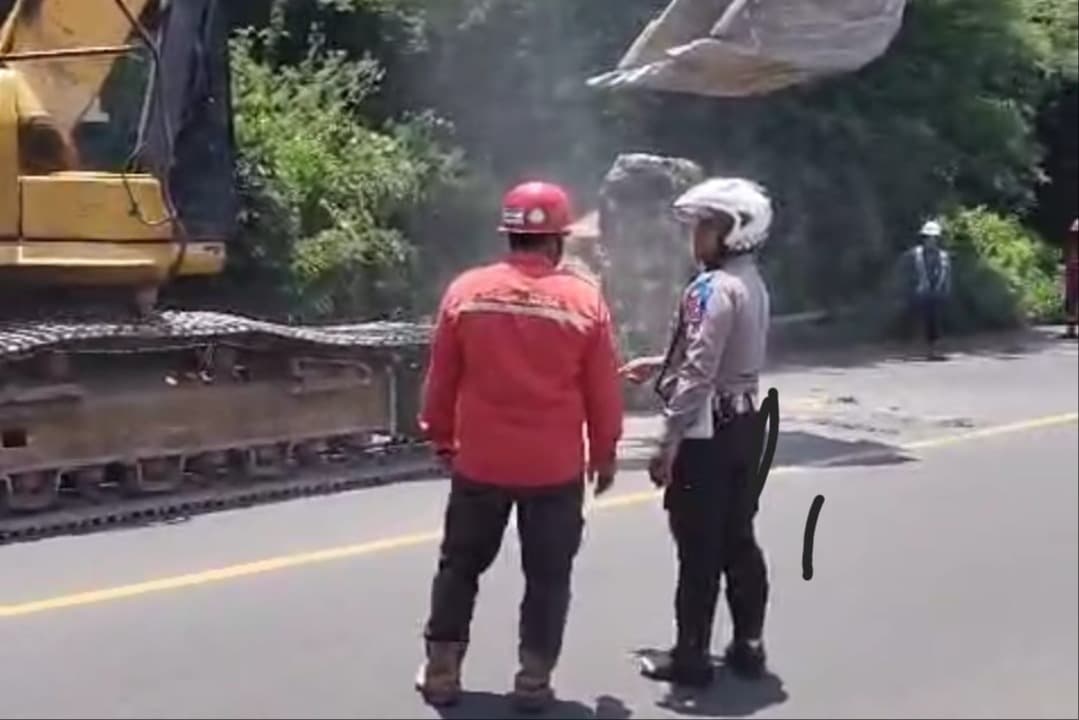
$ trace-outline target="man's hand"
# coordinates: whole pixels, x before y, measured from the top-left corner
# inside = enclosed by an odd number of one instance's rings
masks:
[[[671,446],[662,445],[654,452],[649,461],[648,469],[650,478],[654,485],[660,488],[665,488],[670,484],[672,477],[676,453],[675,447]]]
[[[637,358],[623,365],[619,370],[620,376],[632,383],[640,385],[648,381],[656,375],[662,368],[664,361],[664,357],[647,357]]]
[[[453,470],[453,465],[454,453],[452,449],[448,448],[440,448],[436,450],[436,457],[439,464],[447,473],[452,474]]]
[[[588,479],[589,483],[595,485],[595,496],[598,497],[606,493],[614,484],[616,472],[616,466],[614,462],[603,464],[597,467],[594,467],[589,470]]]

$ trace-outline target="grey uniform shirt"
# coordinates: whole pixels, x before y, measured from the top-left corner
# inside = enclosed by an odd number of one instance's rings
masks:
[[[709,416],[712,404],[726,396],[737,402],[748,393],[755,397],[759,391],[759,380],[765,361],[770,312],[769,294],[752,256],[739,256],[728,261],[722,269],[701,273],[684,292],[680,312],[680,335],[672,344],[667,373],[660,380],[659,387],[667,399],[662,444],[669,445],[679,443],[703,415]]]

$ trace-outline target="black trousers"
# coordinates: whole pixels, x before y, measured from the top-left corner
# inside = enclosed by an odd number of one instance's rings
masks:
[[[753,522],[758,509],[757,475],[760,462],[761,420],[756,413],[736,417],[718,430],[712,439],[688,439],[681,443],[665,498],[671,531],[677,547],[678,575],[675,604],[678,633],[675,658],[696,663],[707,658],[710,649],[721,578],[727,578],[726,597],[732,617],[734,640],[761,639],[769,588],[764,557],[755,537]]]
[[[468,642],[480,576],[490,567],[498,553],[511,510],[516,505],[518,530],[522,551],[522,568],[525,578],[525,593],[520,608],[519,640],[521,649],[537,656],[553,668],[560,655],[570,601],[572,567],[582,539],[584,483],[580,482],[549,488],[514,491],[455,478],[450,492],[437,572],[433,583],[430,614],[425,631],[426,640],[436,642]]]
[[[913,311],[914,317],[923,334],[925,341],[930,345],[935,345],[941,335],[942,300],[934,296],[924,296],[915,299]]]

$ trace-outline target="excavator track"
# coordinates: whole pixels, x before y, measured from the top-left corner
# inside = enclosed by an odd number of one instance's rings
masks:
[[[149,319],[85,318],[0,321],[0,543],[127,524],[173,519],[203,512],[429,476],[436,472],[430,454],[410,423],[430,329],[420,324],[382,322],[326,327],[293,327],[214,312],[163,312]]]
[[[390,443],[346,456],[328,457],[325,467],[318,470],[294,469],[284,478],[268,481],[238,477],[228,486],[218,487],[189,486],[183,491],[162,497],[126,498],[117,490],[111,502],[91,501],[75,496],[64,499],[58,508],[33,515],[0,517],[0,545],[36,540],[63,535],[87,534],[112,528],[184,521],[197,515],[308,497],[314,497],[405,482],[432,479],[440,474],[440,467],[433,461],[426,443]]]

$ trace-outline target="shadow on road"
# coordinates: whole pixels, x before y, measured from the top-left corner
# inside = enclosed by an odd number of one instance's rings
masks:
[[[743,681],[723,666],[722,658],[712,656],[712,663],[716,668],[716,679],[708,688],[700,690],[671,686],[667,693],[656,703],[660,707],[681,715],[697,717],[744,717],[753,715],[768,707],[786,702],[789,698],[781,679],[772,672],[767,672],[764,677],[756,681]],[[666,653],[662,649],[644,648],[632,654],[640,661],[646,658],[657,659]]]
[[[500,720],[537,717],[533,715],[523,715],[515,712],[508,696],[485,692],[466,692],[455,707],[438,710],[440,717],[450,720],[464,719],[489,720]],[[564,718],[568,720],[588,719],[617,720],[626,720],[634,715],[619,699],[605,695],[597,698],[593,708],[580,702],[560,700],[541,717],[550,718]]]
[[[864,440],[852,441],[842,440],[803,431],[780,431],[773,468],[811,464],[826,464],[832,467],[876,467],[903,464],[916,461],[899,447],[883,443]],[[634,439],[624,443],[621,451],[625,457],[620,461],[619,469],[624,472],[642,471],[647,468],[649,454],[654,444],[651,439]]]
[[[827,462],[828,465],[838,467],[883,466],[909,463],[915,461],[898,447],[884,443],[865,440],[850,441],[837,439],[802,431],[787,431],[780,434],[774,463],[776,467]]]
[[[753,715],[770,706],[783,703],[789,698],[779,677],[769,672],[761,679],[755,682],[741,680],[724,668],[719,668],[716,681],[707,689],[701,691],[673,688],[657,704],[663,708],[681,715],[700,717],[745,717]]]

